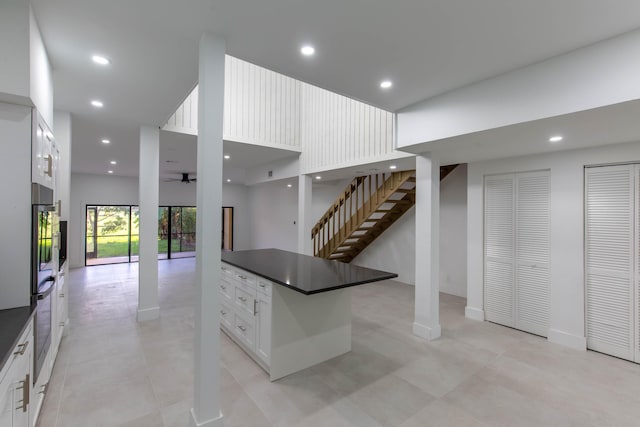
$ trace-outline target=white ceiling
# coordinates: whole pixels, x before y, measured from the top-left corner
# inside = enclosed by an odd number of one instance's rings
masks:
[[[70,111],[73,116],[72,171],[104,174],[111,159],[119,161],[114,174],[136,175],[139,125],[161,126],[196,83],[198,38],[203,31],[211,31],[225,37],[229,54],[302,80],[392,111],[446,91],[539,61],[640,27],[637,0],[446,0],[333,0],[311,1],[289,0],[138,0],[130,2],[95,0],[32,0],[54,71],[54,100],[56,109]],[[103,53],[113,60],[109,67],[102,68],[89,61],[93,53]],[[304,58],[298,53],[302,43],[313,43],[317,53],[313,58]],[[377,86],[382,78],[391,78],[395,86],[384,92]],[[100,98],[106,105],[97,111],[88,105],[92,98]],[[109,147],[99,142],[105,136],[113,141]]]

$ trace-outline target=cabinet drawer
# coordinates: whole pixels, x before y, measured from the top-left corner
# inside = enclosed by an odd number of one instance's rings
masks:
[[[254,287],[255,287],[256,281],[256,276],[253,275],[243,270],[239,269],[235,270],[235,279],[240,283]]]
[[[255,308],[254,303],[256,294],[254,290],[250,287],[241,285],[234,286],[234,307],[238,310],[242,311],[248,315],[253,316]]]
[[[233,332],[251,351],[255,351],[255,320],[251,321],[242,316],[237,313],[234,313],[234,323]]]
[[[257,278],[257,290],[264,295],[271,297],[272,293],[272,283],[269,281],[261,278]]]
[[[228,301],[229,302],[233,301],[234,287],[235,286],[223,277],[221,278],[220,287],[220,294],[222,295],[223,299]]]
[[[220,307],[220,320],[221,324],[228,328],[230,330],[232,330],[234,321],[233,318],[233,312],[229,307],[229,306],[221,302]]]
[[[228,264],[222,263],[221,268],[221,273],[222,277],[226,277],[233,278],[235,274],[233,267],[229,266]]]

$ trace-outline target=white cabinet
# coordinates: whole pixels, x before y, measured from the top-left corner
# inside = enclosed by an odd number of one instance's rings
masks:
[[[59,157],[55,145],[53,135],[43,118],[36,110],[33,110],[32,160],[32,182],[40,184],[48,188],[54,189],[54,171],[56,160]]]
[[[25,331],[18,342],[5,366],[0,373],[0,426],[5,427],[29,427],[31,404],[30,406],[31,388],[31,370],[33,362],[33,331],[31,320]]]
[[[220,287],[220,321],[223,331],[238,343],[255,359],[262,363],[264,369],[268,369],[270,356],[271,318],[271,283],[239,268],[223,263]]]
[[[271,296],[258,291],[256,302],[257,309],[256,318],[256,354],[266,365],[270,365],[271,341]]]

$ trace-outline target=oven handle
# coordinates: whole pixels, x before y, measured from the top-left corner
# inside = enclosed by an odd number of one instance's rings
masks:
[[[54,287],[55,277],[53,276],[49,276],[45,281],[46,285],[47,283],[47,288],[42,291],[37,293],[37,296],[36,294],[38,300],[41,300],[47,297],[52,291]]]

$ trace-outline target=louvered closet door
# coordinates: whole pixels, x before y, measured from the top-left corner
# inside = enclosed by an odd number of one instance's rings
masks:
[[[546,337],[548,335],[550,311],[550,298],[549,294],[550,278],[549,260],[550,256],[550,180],[548,171],[516,174],[516,189],[515,254],[516,258],[515,273],[515,298],[516,328]]]
[[[514,175],[509,175],[485,176],[485,251],[484,291],[485,295],[485,316],[487,320],[509,326],[515,326],[514,300]]]
[[[633,323],[635,330],[635,346],[634,344],[635,352],[634,362],[640,363],[640,165],[635,165],[634,173],[635,217],[634,249],[635,259],[634,286],[635,295],[633,299],[635,322]]]
[[[627,359],[633,360],[638,347],[634,345],[634,281],[634,245],[637,241],[634,231],[634,220],[638,215],[635,206],[634,185],[638,169],[633,165],[587,168],[585,172],[585,199],[586,231],[585,242],[586,264],[586,299],[587,345],[591,349]]]

